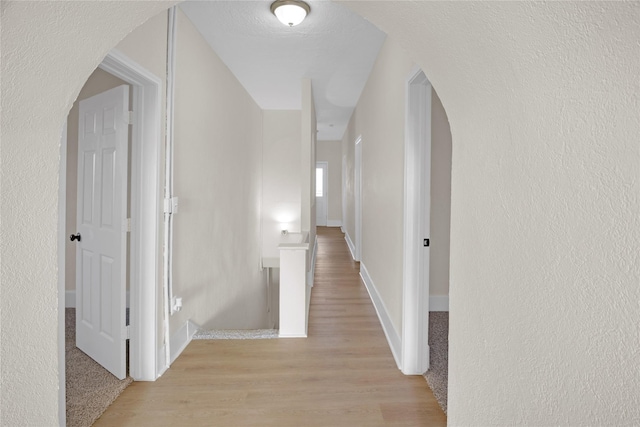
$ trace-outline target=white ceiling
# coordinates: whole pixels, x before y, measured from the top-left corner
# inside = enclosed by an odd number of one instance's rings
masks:
[[[340,140],[372,68],[386,35],[370,23],[343,6],[327,0],[307,1],[311,8],[310,14],[300,25],[290,28],[280,23],[270,11],[271,0],[247,1],[236,0],[232,1],[189,1],[182,3],[180,7],[261,108],[267,110],[299,110],[301,106],[301,78],[310,78],[313,86],[318,127],[318,140]]]

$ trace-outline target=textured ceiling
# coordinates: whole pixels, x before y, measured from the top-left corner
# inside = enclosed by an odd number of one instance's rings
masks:
[[[341,5],[328,1],[308,1],[312,11],[302,24],[289,28],[280,23],[270,11],[271,1],[237,1],[189,1],[182,3],[180,7],[261,108],[283,110],[301,108],[301,78],[310,78],[313,86],[318,124],[318,140],[337,140],[341,139],[386,35],[371,24]]]

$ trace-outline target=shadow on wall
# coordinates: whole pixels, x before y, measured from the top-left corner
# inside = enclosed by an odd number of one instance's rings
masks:
[[[231,295],[227,294],[224,299],[226,303],[214,312],[201,313],[197,313],[196,317],[192,319],[201,329],[208,330],[243,329],[265,329],[269,327],[267,307],[268,296],[267,295],[267,287],[261,288],[259,293],[253,292],[245,287],[244,290],[236,295]],[[209,297],[211,293],[215,293],[217,288],[234,290],[243,288],[239,286],[230,286],[218,284],[215,281],[211,282],[203,282],[195,284],[180,294],[183,300],[184,305],[205,295]],[[254,311],[256,307],[253,301],[264,301],[260,315],[256,316]],[[254,324],[247,323],[248,319],[256,319]],[[176,330],[183,325],[172,325]],[[266,281],[266,268],[263,272]],[[200,318],[197,314],[206,314]]]

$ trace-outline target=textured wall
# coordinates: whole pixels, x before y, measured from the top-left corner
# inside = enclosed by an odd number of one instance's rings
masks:
[[[0,228],[2,340],[1,355],[2,396],[1,401],[2,425],[56,425],[58,421],[58,368],[57,303],[58,291],[56,267],[57,249],[57,190],[59,147],[62,125],[83,84],[109,50],[129,32],[154,14],[168,7],[168,3],[131,2],[126,4],[113,2],[3,2],[1,33],[2,76],[1,91],[2,114],[1,123],[1,223]]]
[[[597,2],[495,3],[402,2],[402,8],[388,2],[353,2],[348,4],[408,48],[438,91],[450,120],[453,139],[449,377],[449,424],[456,425],[640,425],[640,370],[638,366],[640,302],[640,116],[640,2]]]
[[[439,93],[449,117],[453,134],[449,423],[455,425],[639,425],[640,372],[637,367],[640,265],[639,136],[640,3],[486,3],[408,2],[359,2],[348,4],[402,43],[425,71]],[[2,425],[55,425],[57,421],[56,253],[57,163],[61,125],[87,77],[119,39],[169,4],[146,2],[2,2],[1,222],[0,227],[2,337],[1,360],[2,388]]]

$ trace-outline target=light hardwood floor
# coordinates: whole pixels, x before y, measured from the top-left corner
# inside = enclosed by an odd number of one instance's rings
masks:
[[[352,261],[342,234],[337,228],[319,228],[317,262],[311,302],[308,339],[236,340],[193,341],[165,374],[155,382],[134,382],[98,420],[94,426],[323,426],[446,426],[446,418],[422,376],[404,376],[397,368],[367,292],[358,275],[359,265]]]

